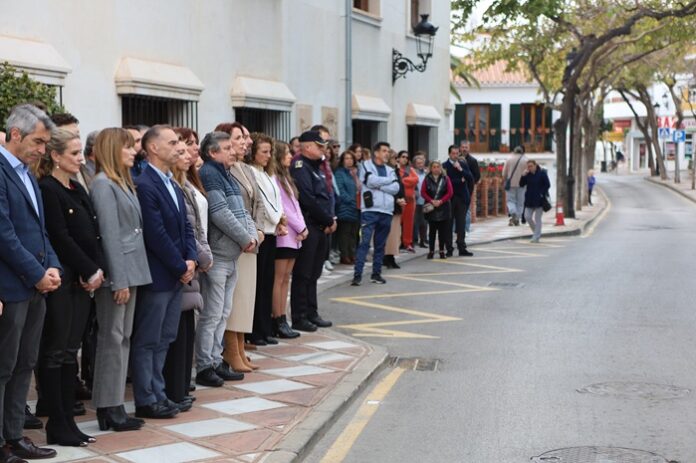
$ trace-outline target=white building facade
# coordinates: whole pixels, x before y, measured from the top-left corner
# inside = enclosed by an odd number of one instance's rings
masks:
[[[58,87],[65,108],[80,119],[82,132],[120,125],[165,123],[196,128],[201,135],[213,129],[218,123],[238,120],[254,131],[262,131],[285,141],[314,124],[323,123],[343,145],[354,140],[369,146],[379,140],[389,141],[397,149],[424,149],[430,153],[444,153],[449,140],[449,3],[426,0],[184,0],[154,1],[119,0],[54,2],[47,0],[31,0],[23,2],[7,2],[0,17],[0,62],[6,61],[28,72],[33,78]],[[430,14],[430,22],[440,28],[434,38],[433,54],[424,73],[414,72],[392,83],[392,49],[416,61],[416,39],[411,29],[417,14]],[[347,47],[347,13],[350,19],[351,47]]]

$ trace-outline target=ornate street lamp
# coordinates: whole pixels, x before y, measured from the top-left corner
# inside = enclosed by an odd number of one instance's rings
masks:
[[[420,63],[415,63],[395,49],[393,49],[393,70],[392,75],[393,85],[398,78],[403,77],[409,72],[415,71],[424,72],[426,68],[428,60],[432,57],[434,38],[438,29],[428,21],[429,14],[423,14],[420,21],[413,29],[414,35],[416,36],[417,54],[421,61]]]

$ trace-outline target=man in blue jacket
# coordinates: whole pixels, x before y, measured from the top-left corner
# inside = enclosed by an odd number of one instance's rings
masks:
[[[57,455],[54,450],[36,447],[31,440],[22,437],[25,414],[25,403],[33,370],[37,359],[45,312],[45,294],[57,289],[61,285],[60,263],[47,237],[42,199],[38,184],[27,168],[44,156],[54,124],[46,114],[32,105],[24,104],[13,108],[6,122],[7,136],[5,147],[0,146],[0,250],[0,298],[5,304],[0,320],[0,463],[21,463],[24,459],[51,458]]]
[[[449,230],[452,231],[452,224],[454,224],[457,237],[456,243],[457,245],[459,256],[473,256],[473,254],[466,249],[466,216],[469,208],[471,197],[471,193],[474,187],[474,178],[465,160],[459,159],[459,154],[458,149],[455,145],[451,145],[448,149],[448,153],[449,159],[442,164],[452,184],[454,194],[451,200],[452,206],[452,215]],[[448,234],[447,249],[447,256],[451,257],[453,254],[452,234]]]
[[[142,146],[147,153],[148,164],[136,180],[137,194],[142,210],[144,240],[153,283],[139,290],[135,310],[131,355],[131,366],[136,416],[150,418],[172,418],[180,411],[191,409],[191,401],[175,403],[167,399],[162,371],[169,345],[176,339],[180,316],[183,284],[189,284],[194,275],[197,256],[194,234],[191,226],[187,219],[183,194],[172,178],[171,167],[177,162],[178,154],[176,149],[178,137],[171,127],[159,125],[151,128],[143,135]]]
[[[371,282],[379,284],[387,283],[381,276],[382,261],[384,256],[386,242],[390,230],[395,201],[395,197],[400,189],[395,170],[386,164],[390,150],[390,143],[378,142],[374,147],[372,160],[364,161],[360,166],[358,176],[363,185],[363,200],[361,204],[361,242],[358,246],[352,286],[359,286],[362,281],[362,274],[370,245],[374,236],[373,268],[372,269]]]

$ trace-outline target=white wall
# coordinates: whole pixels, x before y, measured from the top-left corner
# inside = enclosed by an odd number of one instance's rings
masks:
[[[121,103],[114,86],[114,75],[121,58],[127,56],[189,67],[205,85],[199,101],[199,131],[205,133],[220,122],[234,120],[230,94],[234,78],[238,75],[284,82],[297,98],[296,104],[312,105],[313,122],[320,123],[322,105],[338,109],[339,139],[345,140],[344,23],[344,0],[205,0],[154,0],[146,2],[134,0],[73,0],[66,2],[42,0],[4,2],[0,22],[0,34],[46,42],[54,46],[73,69],[66,79],[63,92],[65,108],[80,119],[82,132],[121,124]],[[411,59],[416,59],[415,39],[408,34],[410,0],[381,0],[380,10],[383,16],[378,27],[353,18],[353,92],[383,98],[392,109],[388,130],[389,140],[397,150],[407,145],[406,108],[409,102],[435,106],[442,118],[438,127],[437,150],[443,153],[450,139],[449,122],[445,112],[449,99],[449,2],[432,2],[431,23],[441,27],[436,37],[434,55],[425,73],[412,73],[392,86],[391,75],[393,46]],[[296,132],[297,118],[293,109],[292,132]]]

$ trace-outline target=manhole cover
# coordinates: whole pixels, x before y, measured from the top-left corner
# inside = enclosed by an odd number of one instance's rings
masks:
[[[672,385],[634,382],[605,382],[591,385],[578,389],[578,392],[598,395],[603,396],[609,396],[629,398],[637,398],[659,400],[677,399],[688,395],[691,391],[688,389]]]
[[[400,367],[408,370],[421,371],[437,371],[440,361],[437,359],[415,358],[409,358],[393,357],[390,361],[390,366],[395,367]]]
[[[531,461],[538,463],[677,463],[679,462],[670,461],[663,457],[651,452],[632,449],[607,447],[576,447],[554,450],[532,458]]]
[[[508,282],[491,282],[487,285],[490,287],[511,288],[520,288],[524,286],[522,283]]]

